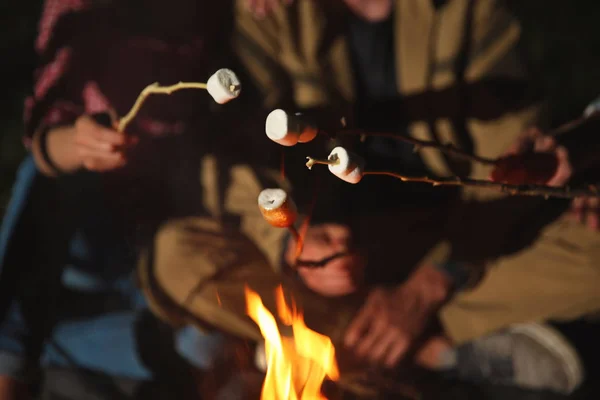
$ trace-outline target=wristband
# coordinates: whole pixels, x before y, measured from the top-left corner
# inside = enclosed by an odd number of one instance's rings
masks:
[[[53,127],[49,126],[45,126],[40,132],[38,137],[39,143],[39,147],[42,158],[44,161],[57,176],[65,175],[64,173],[56,164],[49,155],[47,143],[48,134]]]

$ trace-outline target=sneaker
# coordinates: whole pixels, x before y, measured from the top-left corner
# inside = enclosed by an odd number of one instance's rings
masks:
[[[460,379],[476,382],[486,381],[490,383],[539,390],[549,390],[564,394],[570,394],[581,384],[584,378],[584,367],[574,347],[556,330],[546,325],[530,323],[514,326],[504,331],[475,340],[459,347],[454,350],[455,363],[454,370]]]

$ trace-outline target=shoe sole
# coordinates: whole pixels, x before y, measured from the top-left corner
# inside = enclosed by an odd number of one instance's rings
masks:
[[[535,323],[529,323],[527,324],[517,325],[510,328],[510,332],[518,333],[526,336],[539,343],[549,351],[557,356],[564,361],[568,384],[568,393],[570,393],[581,384],[585,376],[583,364],[576,350],[560,332],[548,326]]]

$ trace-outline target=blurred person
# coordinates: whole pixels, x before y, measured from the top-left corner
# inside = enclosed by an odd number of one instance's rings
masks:
[[[368,131],[407,131],[416,137],[451,143],[485,157],[494,158],[526,148],[556,156],[558,166],[547,164],[548,175],[540,183],[561,187],[582,171],[572,170],[567,149],[558,145],[550,138],[526,128],[544,122],[538,120],[539,101],[527,85],[526,71],[516,53],[520,27],[501,2],[461,1],[401,2],[386,0],[348,1],[317,4],[302,0],[287,8],[272,2],[250,2],[259,11],[259,20],[246,11],[240,1],[236,40],[238,52],[263,88],[267,107],[288,106],[301,109],[323,106],[341,109],[354,118],[355,125]],[[458,348],[458,356],[471,359],[456,365],[461,373],[474,379],[487,378],[518,385],[572,391],[583,378],[576,350],[555,330],[545,325],[512,325],[556,319],[571,319],[597,311],[591,280],[597,280],[598,271],[589,268],[587,259],[594,259],[594,212],[586,218],[590,230],[568,219],[563,202],[518,198],[499,199],[493,193],[463,190],[461,202],[425,218],[422,211],[401,212],[395,225],[388,215],[380,215],[383,225],[376,225],[377,215],[366,216],[362,231],[376,242],[380,253],[407,239],[397,229],[408,226],[411,246],[423,231],[434,230],[440,220],[446,220],[439,245],[397,289],[376,289],[347,332],[346,344],[372,361],[392,365],[399,361],[437,313],[450,343],[459,344],[496,332],[500,333]],[[469,165],[427,149],[414,156],[411,146],[371,137],[362,150],[371,169],[393,169],[407,175],[453,175],[487,179],[491,167],[477,164]],[[353,202],[351,207],[372,210],[408,204],[409,189],[393,191],[387,178],[368,177],[366,182],[339,195],[346,200],[363,195],[367,199]],[[325,294],[335,289],[326,282],[349,282],[352,274],[333,268],[327,280],[325,271],[300,271],[306,283]],[[454,289],[463,287],[469,275],[485,273],[478,287],[452,296]],[[556,237],[573,245],[559,262],[554,256],[561,246]],[[374,279],[388,283],[393,270],[387,261],[384,271]],[[572,204],[576,212],[597,199],[576,199]],[[411,265],[410,250],[404,248],[398,256],[404,265]],[[549,368],[536,368],[538,377],[526,370],[541,359]],[[345,23],[335,14],[347,6]],[[437,207],[457,200],[443,196]],[[503,365],[512,365],[510,373],[500,374]],[[532,279],[540,284],[533,294],[530,287]],[[265,18],[260,8],[271,9],[272,15]],[[433,197],[437,188],[419,199]],[[369,270],[378,266],[369,259]],[[321,21],[316,28],[307,21]],[[564,281],[574,282],[567,290]]]
[[[346,297],[360,288],[354,271],[364,269],[360,258],[337,260],[323,269],[298,269],[299,276],[311,290],[329,298],[319,310],[312,298],[306,299],[306,318],[315,317],[315,328],[337,340],[344,327],[343,342],[358,355],[380,365],[395,366],[440,322],[441,330],[417,350],[417,360],[428,367],[449,370],[465,378],[570,393],[583,382],[583,368],[576,350],[559,332],[543,321],[570,320],[598,311],[595,287],[600,273],[593,265],[599,238],[593,230],[567,217],[565,201],[515,197],[467,188],[455,191],[398,183],[383,177],[368,177],[354,188],[348,185],[337,194],[352,223],[321,231],[314,227],[314,242],[337,243],[339,247],[314,254],[309,248],[303,254],[319,259],[350,248],[350,236],[369,249],[365,283],[375,286],[358,315]],[[502,1],[453,0],[437,1],[346,0],[321,2],[298,0],[291,3],[237,1],[235,45],[238,54],[261,90],[266,110],[279,107],[306,111],[322,107],[335,115],[345,115],[353,126],[372,131],[405,131],[418,138],[450,143],[481,156],[496,159],[523,141],[538,154],[550,154],[557,161],[542,182],[560,187],[574,178],[565,149],[545,137],[520,135],[533,125],[545,126],[539,118],[541,100],[528,84],[526,70],[516,51],[521,29]],[[416,156],[411,146],[384,139],[370,138],[356,149],[366,156],[370,169],[392,169],[405,174],[488,178],[493,167],[449,157],[431,149],[421,149]],[[210,303],[207,292],[194,292],[180,283],[183,271],[176,265],[187,265],[186,277],[196,282],[211,260],[176,257],[177,232],[186,231],[185,223],[168,227],[156,239],[154,260],[146,265],[159,277],[152,291],[168,293],[185,315],[206,315],[201,307],[184,301],[186,293]],[[240,271],[253,269],[248,263],[240,265]],[[226,277],[212,284],[226,284]]]
[[[110,116],[125,115],[143,88],[152,83],[171,84],[181,81],[205,81],[216,70],[233,63],[228,49],[220,44],[229,35],[227,3],[215,6],[203,1],[90,1],[46,0],[35,45],[40,59],[33,96],[27,100],[25,142],[31,153],[22,164],[0,234],[2,321],[0,325],[0,398],[5,399],[29,398],[28,387],[38,388],[40,399],[67,399],[200,398],[206,377],[228,345],[230,339],[209,327],[202,330],[184,323],[174,329],[153,316],[139,287],[135,269],[139,248],[147,244],[157,226],[170,217],[206,213],[203,189],[197,182],[199,171],[226,168],[237,156],[244,140],[226,121],[226,106],[218,107],[205,91],[183,91],[167,96],[151,96],[123,135],[112,128]],[[214,140],[226,134],[231,143]]]

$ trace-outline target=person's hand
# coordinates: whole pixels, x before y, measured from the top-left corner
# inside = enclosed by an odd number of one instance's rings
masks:
[[[74,138],[75,150],[80,163],[85,168],[92,171],[103,172],[120,168],[126,164],[126,160],[123,153],[123,149],[136,143],[135,139],[99,124],[89,116],[82,116],[74,123]]]
[[[491,177],[492,181],[514,184],[545,184],[549,186],[559,187],[565,185],[573,175],[573,168],[569,159],[569,154],[565,148],[557,145],[554,138],[545,135],[537,129],[530,129],[524,133],[520,139],[510,148],[508,152],[499,162]],[[600,230],[600,200],[596,197],[581,197],[573,199],[569,213],[571,218],[585,224],[592,230]]]
[[[565,185],[573,175],[573,170],[567,149],[557,144],[555,138],[544,134],[538,129],[534,128],[526,131],[511,147],[508,151],[498,162],[490,177],[492,181],[518,185],[529,184],[537,184],[558,187]]]
[[[365,267],[366,260],[359,254],[352,251],[352,237],[350,229],[346,225],[330,224],[322,224],[309,227],[305,236],[303,250],[299,258],[304,261],[320,261],[339,253],[347,253],[340,257],[335,258],[323,267],[315,268],[299,267],[298,272],[305,284],[312,290],[324,296],[330,297],[347,295],[355,291],[361,283]],[[294,240],[290,240],[286,253],[287,262],[292,264],[296,248]]]
[[[281,3],[288,5],[292,4],[294,0],[246,0],[248,9],[256,16],[260,18],[264,17],[267,15]]]
[[[352,350],[360,358],[369,360],[373,364],[383,365],[389,368],[396,366],[411,347],[416,339],[422,334],[448,296],[450,285],[447,277],[433,267],[423,266],[416,271],[406,282],[393,289],[377,288],[372,291],[367,298],[366,302],[349,326],[344,337],[345,345]]]

